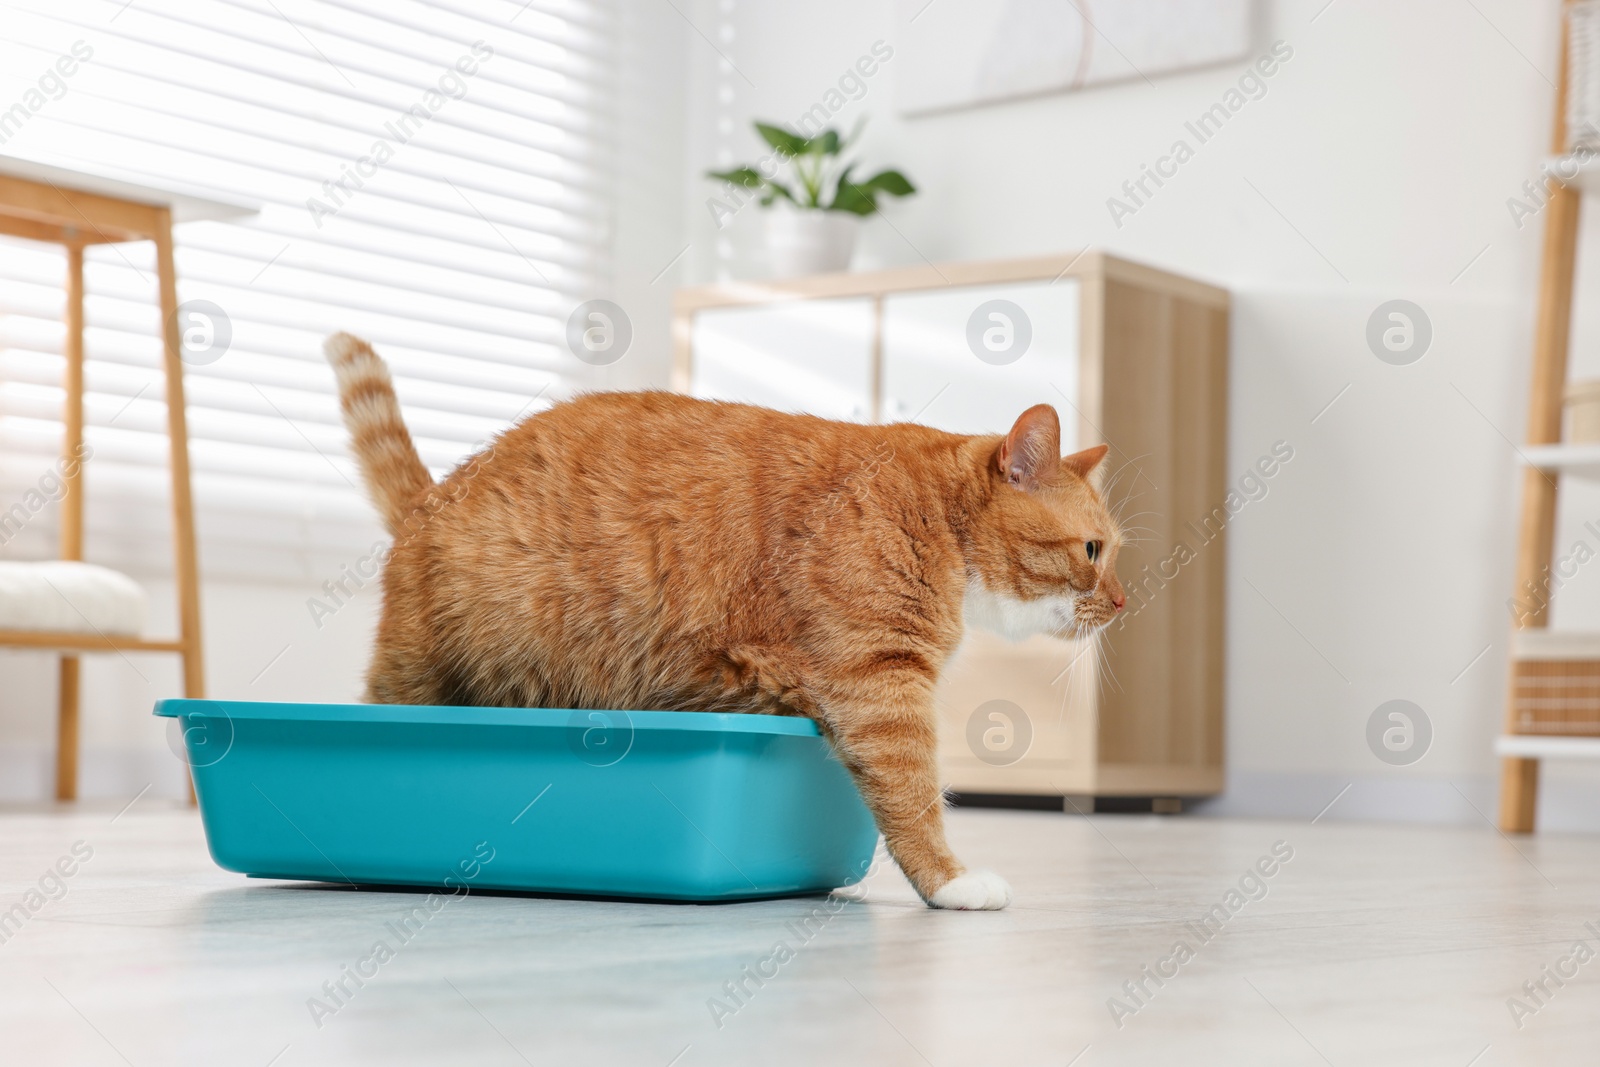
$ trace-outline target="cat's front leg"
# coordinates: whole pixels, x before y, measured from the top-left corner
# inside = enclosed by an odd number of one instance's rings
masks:
[[[968,871],[949,850],[943,827],[943,794],[938,780],[936,735],[930,681],[917,675],[896,678],[897,671],[873,678],[871,699],[860,696],[826,703],[825,718],[836,749],[850,770],[885,839],[889,850],[920,896],[930,907],[967,910],[998,910],[1011,903],[1012,893],[1004,879],[990,871]]]

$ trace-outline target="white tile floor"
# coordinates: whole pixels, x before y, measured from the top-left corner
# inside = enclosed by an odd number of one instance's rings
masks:
[[[1002,914],[933,913],[923,908],[892,866],[873,877],[863,901],[844,904],[806,942],[788,924],[827,902],[819,899],[698,907],[474,895],[441,909],[371,978],[318,1026],[307,1004],[416,906],[418,894],[251,881],[212,866],[193,813],[143,800],[112,822],[116,808],[0,813],[0,914],[17,902],[80,839],[94,855],[0,947],[0,1063],[60,1065],[559,1064],[779,1064],[966,1065],[1255,1064],[1414,1065],[1593,1064],[1600,1060],[1600,957],[1582,967],[1517,1027],[1506,1002],[1583,939],[1600,953],[1600,838],[1541,837],[1510,843],[1493,832],[1438,828],[967,811],[952,814],[952,837],[962,857],[1008,875],[1018,903]],[[1294,855],[1266,881],[1268,896],[1246,904],[1204,945],[1190,927],[1280,840]],[[1197,951],[1140,1006],[1121,989],[1182,939]],[[723,986],[771,955],[778,941],[794,950],[770,980],[736,1003]],[[1108,999],[1139,1009],[1114,1022]],[[729,1009],[718,1027],[708,1002],[716,997]]]

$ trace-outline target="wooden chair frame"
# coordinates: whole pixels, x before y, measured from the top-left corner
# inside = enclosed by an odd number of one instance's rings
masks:
[[[64,445],[66,490],[61,503],[60,559],[83,559],[84,519],[80,454],[84,435],[84,249],[87,245],[152,240],[156,249],[171,474],[175,577],[180,635],[175,639],[144,639],[82,634],[0,630],[0,646],[59,650],[58,738],[55,794],[60,801],[77,798],[79,736],[80,652],[133,651],[178,653],[182,660],[184,696],[203,698],[204,685],[198,573],[180,346],[171,208],[61,187],[52,183],[0,174],[0,234],[64,245],[67,250]]]

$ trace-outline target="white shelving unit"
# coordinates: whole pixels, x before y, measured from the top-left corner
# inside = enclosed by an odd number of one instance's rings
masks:
[[[1600,737],[1566,737],[1519,735],[1501,735],[1495,741],[1495,752],[1500,757],[1546,759],[1600,759]]]
[[[1551,444],[1525,447],[1522,451],[1527,463],[1534,468],[1553,474],[1577,477],[1590,480],[1600,480],[1600,444]]]
[[[1586,196],[1600,193],[1600,160],[1569,135],[1568,123],[1586,131],[1595,121],[1591,89],[1600,77],[1600,51],[1589,47],[1595,6],[1563,0],[1561,10],[1561,66],[1553,112],[1550,151],[1540,182],[1549,187],[1538,194],[1544,233],[1530,372],[1529,411],[1517,539],[1514,590],[1550,588],[1560,487],[1569,478],[1600,480],[1600,445],[1563,443],[1563,420],[1581,215]],[[1591,647],[1579,659],[1556,653],[1577,638],[1549,632],[1549,597],[1535,597],[1517,610],[1504,730],[1495,747],[1501,758],[1499,825],[1504,832],[1530,832],[1535,829],[1540,761],[1544,758],[1600,757],[1600,729],[1592,713],[1600,686],[1600,653]]]

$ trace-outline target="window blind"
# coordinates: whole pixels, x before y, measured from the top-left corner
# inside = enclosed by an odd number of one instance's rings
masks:
[[[186,222],[174,233],[180,302],[209,301],[224,313],[232,338],[221,356],[184,366],[202,573],[206,575],[289,580],[323,577],[383,536],[348,450],[321,338],[341,328],[370,339],[390,363],[407,421],[426,464],[443,474],[519,414],[540,409],[584,383],[587,367],[564,347],[565,318],[576,304],[602,292],[608,278],[614,15],[602,0],[231,0],[20,0],[0,4],[0,153],[259,204],[259,214],[238,220]],[[142,574],[170,569],[165,417],[153,245],[90,246],[85,267],[87,558]],[[39,489],[48,495],[61,440],[65,253],[55,246],[0,239],[0,513]],[[0,544],[0,558],[45,558],[55,552],[55,508],[47,508]]]

